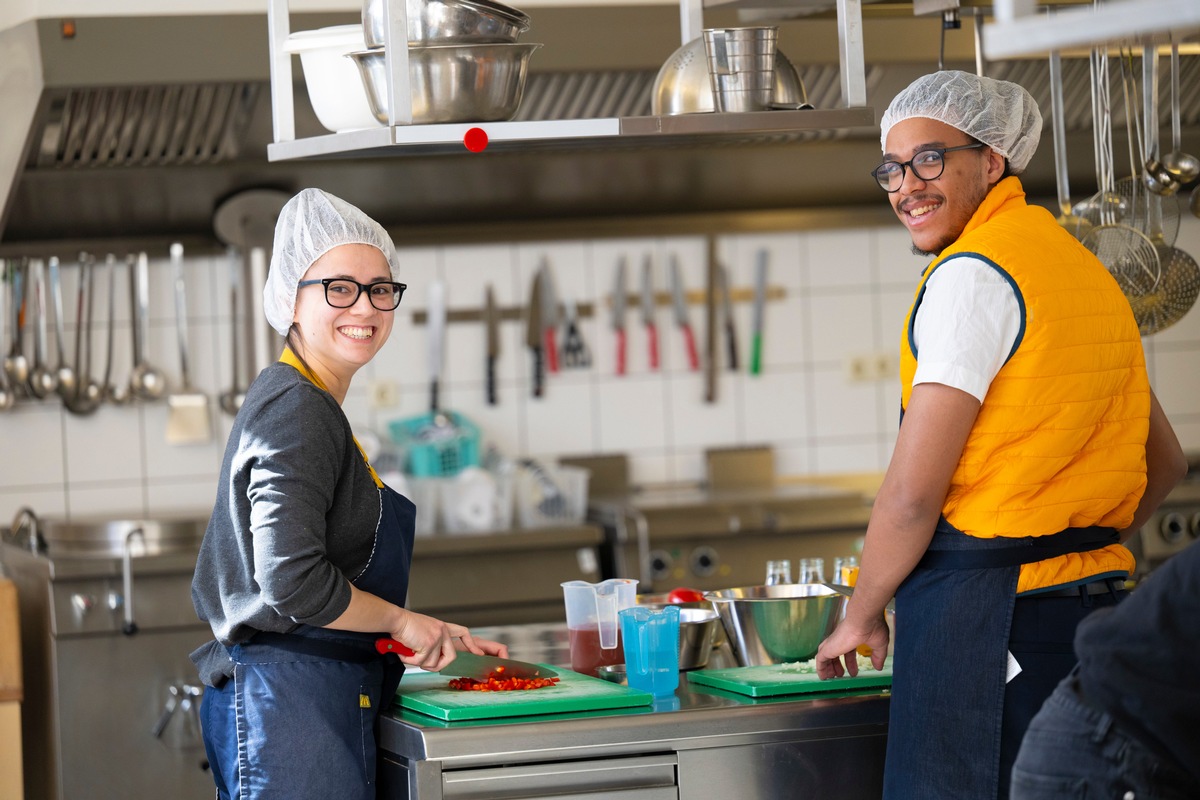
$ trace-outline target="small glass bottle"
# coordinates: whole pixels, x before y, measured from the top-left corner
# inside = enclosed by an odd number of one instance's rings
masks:
[[[780,560],[769,560],[767,563],[765,585],[779,585],[792,583],[791,572],[791,562],[787,559]]]
[[[824,582],[824,562],[823,558],[805,558],[800,560],[799,573],[799,582],[803,584],[816,583],[820,583]]]

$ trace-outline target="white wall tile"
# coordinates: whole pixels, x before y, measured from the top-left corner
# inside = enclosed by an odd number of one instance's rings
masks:
[[[89,416],[63,415],[67,482],[73,484],[80,481],[115,481],[124,480],[140,482],[144,476],[142,429],[139,405],[131,405],[123,407],[103,406]]]
[[[596,424],[593,409],[593,394],[591,384],[584,379],[557,376],[549,381],[542,398],[525,400],[522,404],[524,433],[521,453],[588,453],[597,450]]]
[[[150,479],[183,476],[208,476],[215,482],[225,441],[217,438],[215,424],[215,412],[210,400],[208,412],[210,428],[214,433],[207,442],[187,444],[172,444],[167,442],[166,433],[171,414],[168,403],[146,404],[143,409],[142,420],[146,462],[146,474]]]
[[[1158,347],[1153,354],[1153,364],[1155,380],[1154,385],[1155,394],[1168,418],[1179,415],[1192,414],[1199,412],[1197,400],[1200,396],[1200,349],[1166,350]]]
[[[64,483],[67,477],[63,462],[64,450],[61,406],[57,400],[49,399],[41,402],[20,402],[0,415],[1,451],[4,457],[0,459],[0,487],[33,486]]]
[[[870,299],[860,294],[814,294],[809,300],[809,324],[806,331],[814,362],[825,365],[843,365],[853,357],[872,354],[877,349],[875,331],[876,321],[872,312]]]
[[[598,451],[603,452],[638,452],[664,450],[667,446],[667,416],[668,400],[664,383],[653,377],[627,376],[623,378],[611,378],[596,382],[601,395],[598,401],[599,433]]]
[[[870,382],[850,382],[842,369],[818,369],[813,372],[813,422],[815,434],[818,438],[825,438],[880,434],[881,430],[877,386]]]
[[[925,267],[930,263],[932,257],[912,253],[912,240],[910,234],[897,220],[894,224],[872,229],[870,235],[872,239],[877,280],[881,286],[890,286],[909,287],[910,294],[915,288]]]
[[[810,409],[807,373],[799,371],[766,371],[762,375],[744,378],[743,440],[748,444],[763,443],[774,445],[778,453],[780,447],[805,440],[812,435],[809,419]],[[794,474],[779,469],[780,474]]]
[[[861,440],[854,441],[819,442],[814,446],[812,456],[812,470],[814,474],[835,474],[882,470],[887,467],[880,459],[878,442]]]
[[[142,518],[148,514],[144,485],[137,483],[124,483],[110,482],[102,483],[82,482],[71,484],[68,498],[69,516],[72,520],[127,517]]]
[[[146,512],[150,517],[159,517],[168,516],[207,519],[212,512],[217,490],[217,475],[215,471],[211,478],[175,481],[151,480],[147,485],[147,495]]]
[[[668,382],[670,409],[668,418],[669,426],[669,442],[673,448],[700,448],[711,445],[727,445],[736,444],[738,440],[738,405],[736,394],[731,393],[724,399],[718,398],[718,402],[710,403],[705,401],[705,382],[702,375],[691,373],[671,376]]]
[[[863,229],[838,229],[823,231],[815,231],[806,235],[808,274],[809,284],[813,289],[854,287],[865,290],[871,286],[873,266],[872,240]]]

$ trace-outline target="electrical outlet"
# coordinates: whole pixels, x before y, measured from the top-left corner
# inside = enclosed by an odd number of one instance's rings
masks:
[[[376,380],[370,384],[370,406],[375,409],[392,408],[399,404],[400,387],[395,381],[385,380]]]
[[[886,381],[895,378],[898,374],[898,362],[896,356],[882,352],[866,354],[859,354],[848,357],[844,363],[846,381],[852,383]]]

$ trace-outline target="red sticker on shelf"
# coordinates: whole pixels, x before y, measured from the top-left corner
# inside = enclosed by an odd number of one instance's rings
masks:
[[[488,145],[488,137],[485,131],[480,128],[476,127],[468,130],[464,136],[463,141],[464,145],[469,151],[478,153],[483,151]]]

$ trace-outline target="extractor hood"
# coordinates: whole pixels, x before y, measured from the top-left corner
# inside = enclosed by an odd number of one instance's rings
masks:
[[[884,204],[883,196],[866,174],[879,158],[877,125],[719,137],[673,137],[666,147],[635,140],[617,146],[589,142],[546,149],[512,149],[480,154],[358,153],[349,157],[267,161],[272,136],[266,17],[262,15],[215,14],[203,16],[92,18],[73,20],[73,35],[61,20],[37,19],[0,32],[0,101],[5,113],[0,129],[0,256],[33,253],[72,242],[213,238],[212,213],[223,199],[246,188],[273,187],[291,191],[314,184],[345,197],[384,221],[403,242],[406,230],[456,223],[518,224],[527,220],[585,219]],[[679,9],[660,7],[535,9],[531,40],[548,42],[541,65],[536,56],[518,120],[649,116],[650,92],[658,67],[678,47]],[[884,49],[876,46],[867,28],[866,107],[880,109],[915,76],[935,69],[940,24],[911,18],[887,21]],[[795,34],[789,22],[781,26],[781,48],[796,62],[811,101],[820,111],[841,105],[836,33],[829,21]],[[1087,61],[1068,57],[1065,70],[1071,179],[1077,195],[1094,190]],[[1200,56],[1183,58],[1184,149],[1200,153]],[[1022,82],[1048,110],[1048,72],[1041,59],[987,64],[987,75]],[[1031,194],[1050,197],[1054,192],[1051,148],[1047,136],[1025,178]],[[296,69],[296,139],[324,134],[312,113]],[[965,33],[945,66],[971,70],[970,33]],[[342,14],[308,14],[296,30],[352,21]],[[611,52],[624,33],[629,44]]]

